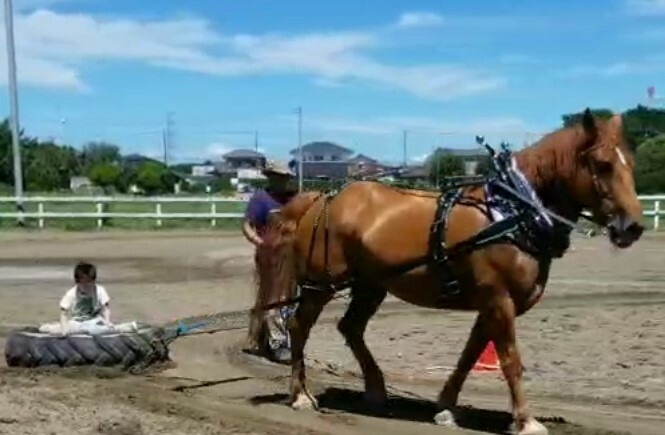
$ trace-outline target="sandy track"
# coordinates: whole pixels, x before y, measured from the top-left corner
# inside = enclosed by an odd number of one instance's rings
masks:
[[[314,385],[328,413],[294,413],[283,404],[289,370],[237,352],[243,330],[181,339],[172,346],[177,367],[149,376],[125,376],[109,370],[3,370],[0,374],[0,433],[23,434],[101,433],[106,434],[216,434],[340,433],[437,434],[459,433],[431,425],[432,401],[458,355],[471,324],[472,315],[419,309],[388,299],[368,329],[367,339],[394,390],[391,418],[366,416],[354,392],[360,389],[356,365],[335,329],[335,320],[340,316],[344,301],[329,306],[315,329],[307,351]],[[648,237],[631,251],[613,252],[602,239],[576,240],[574,251],[556,264],[545,301],[520,320],[518,336],[527,369],[527,391],[537,414],[552,419],[546,420],[553,434],[663,433],[665,388],[665,317],[665,294],[662,244],[659,237]],[[251,305],[251,252],[241,238],[221,233],[152,233],[56,234],[0,234],[0,275],[5,303],[0,304],[0,323],[7,325],[51,321],[57,317],[57,300],[70,284],[71,265],[79,259],[91,259],[99,264],[101,279],[112,293],[114,317],[159,322],[193,315],[243,309]],[[467,410],[466,428],[499,433],[507,423],[507,390],[502,380],[494,375],[473,375],[463,392],[463,402],[490,411]]]

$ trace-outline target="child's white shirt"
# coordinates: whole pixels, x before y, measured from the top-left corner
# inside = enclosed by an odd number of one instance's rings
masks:
[[[60,302],[60,308],[65,311],[70,319],[81,320],[86,320],[91,319],[99,315],[102,308],[110,302],[110,298],[106,290],[103,286],[96,284],[95,290],[88,295],[81,294],[75,286],[68,290],[62,298]]]

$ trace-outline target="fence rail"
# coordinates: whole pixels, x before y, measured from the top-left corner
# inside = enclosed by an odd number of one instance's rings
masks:
[[[37,204],[37,211],[18,211],[6,212],[0,211],[0,218],[17,219],[22,218],[37,219],[39,228],[44,228],[46,219],[72,219],[76,218],[97,219],[97,228],[102,228],[106,219],[152,219],[158,227],[162,226],[163,220],[174,219],[194,219],[209,220],[212,227],[217,226],[217,219],[239,219],[245,215],[240,212],[217,211],[221,204],[246,204],[247,200],[211,196],[169,197],[73,197],[22,197],[23,204]],[[652,229],[658,230],[660,226],[660,218],[665,216],[665,211],[661,207],[661,201],[665,201],[665,194],[661,195],[643,195],[638,197],[645,205],[644,216],[652,218]],[[121,203],[130,204],[152,204],[155,212],[110,212],[105,210],[105,205]],[[162,206],[166,204],[207,204],[209,208],[207,212],[163,212]],[[46,204],[88,204],[96,206],[94,211],[45,211]],[[6,209],[8,204],[17,203],[17,197],[0,197],[0,206]],[[648,208],[649,203],[654,206]]]
[[[0,212],[0,218],[27,219],[37,219],[39,228],[44,228],[46,219],[62,219],[85,218],[96,219],[97,228],[102,228],[106,219],[154,219],[156,226],[161,227],[164,219],[193,219],[210,220],[210,225],[215,227],[218,219],[234,219],[242,218],[245,214],[238,212],[221,212],[217,211],[219,204],[247,204],[246,200],[213,196],[193,197],[125,197],[121,196],[113,197],[27,197],[21,198],[24,204],[37,204],[37,211],[22,211]],[[125,204],[154,205],[154,212],[113,212],[105,211],[105,204]],[[162,212],[163,204],[207,204],[210,209],[206,212]],[[46,211],[45,204],[88,204],[96,206],[94,211]],[[18,202],[16,197],[0,197],[0,205]]]

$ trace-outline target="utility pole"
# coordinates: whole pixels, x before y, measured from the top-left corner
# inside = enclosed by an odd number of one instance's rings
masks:
[[[298,171],[298,178],[299,192],[303,192],[303,160],[302,137],[302,106],[298,106],[296,110],[297,116],[297,121],[298,143],[299,156]]]
[[[13,4],[12,0],[4,0],[4,12],[6,36],[9,93],[10,97],[11,123],[14,177],[16,205],[17,212],[21,215],[24,211],[23,204],[23,178],[19,131],[19,115],[18,92],[17,87],[15,47],[13,21]],[[23,226],[24,222],[22,214],[18,219],[19,226]]]
[[[408,130],[404,129],[406,130],[403,130],[403,167],[406,168],[407,166],[407,152]]]
[[[169,159],[169,154],[172,146],[173,132],[173,124],[174,124],[172,112],[167,112],[165,129],[163,131],[163,136],[162,140],[163,144],[163,156],[164,164],[168,167]]]
[[[254,132],[254,144],[255,152],[257,152],[258,154],[259,146],[259,132],[260,131],[256,130]]]

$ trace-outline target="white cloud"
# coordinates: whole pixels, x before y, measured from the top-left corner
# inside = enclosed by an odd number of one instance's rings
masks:
[[[629,12],[637,15],[652,16],[665,15],[665,0],[625,0],[625,4]]]
[[[627,62],[617,62],[606,65],[583,65],[574,67],[560,72],[558,75],[564,78],[575,78],[591,76],[610,78],[619,76],[636,75],[651,74],[665,71],[665,62],[654,59],[648,59],[644,60]]]
[[[443,17],[438,14],[429,12],[407,12],[402,14],[394,25],[399,28],[431,27],[440,25],[444,22]]]
[[[492,74],[457,66],[435,64],[425,65],[399,66],[382,63],[372,58],[368,52],[377,45],[377,35],[365,32],[316,33],[296,35],[271,34],[253,35],[226,35],[216,32],[207,20],[193,18],[155,21],[141,21],[132,19],[100,18],[84,14],[65,14],[39,8],[29,13],[17,13],[15,21],[18,73],[20,81],[24,84],[43,87],[85,90],[88,86],[84,77],[85,67],[92,62],[107,61],[137,62],[163,68],[171,68],[219,76],[283,74],[302,74],[311,76],[317,83],[343,85],[353,81],[394,89],[424,98],[442,100],[484,92],[501,87],[505,84],[503,79]],[[6,81],[6,69],[4,56],[0,56],[0,81]],[[4,44],[4,33],[1,34],[0,43]]]

